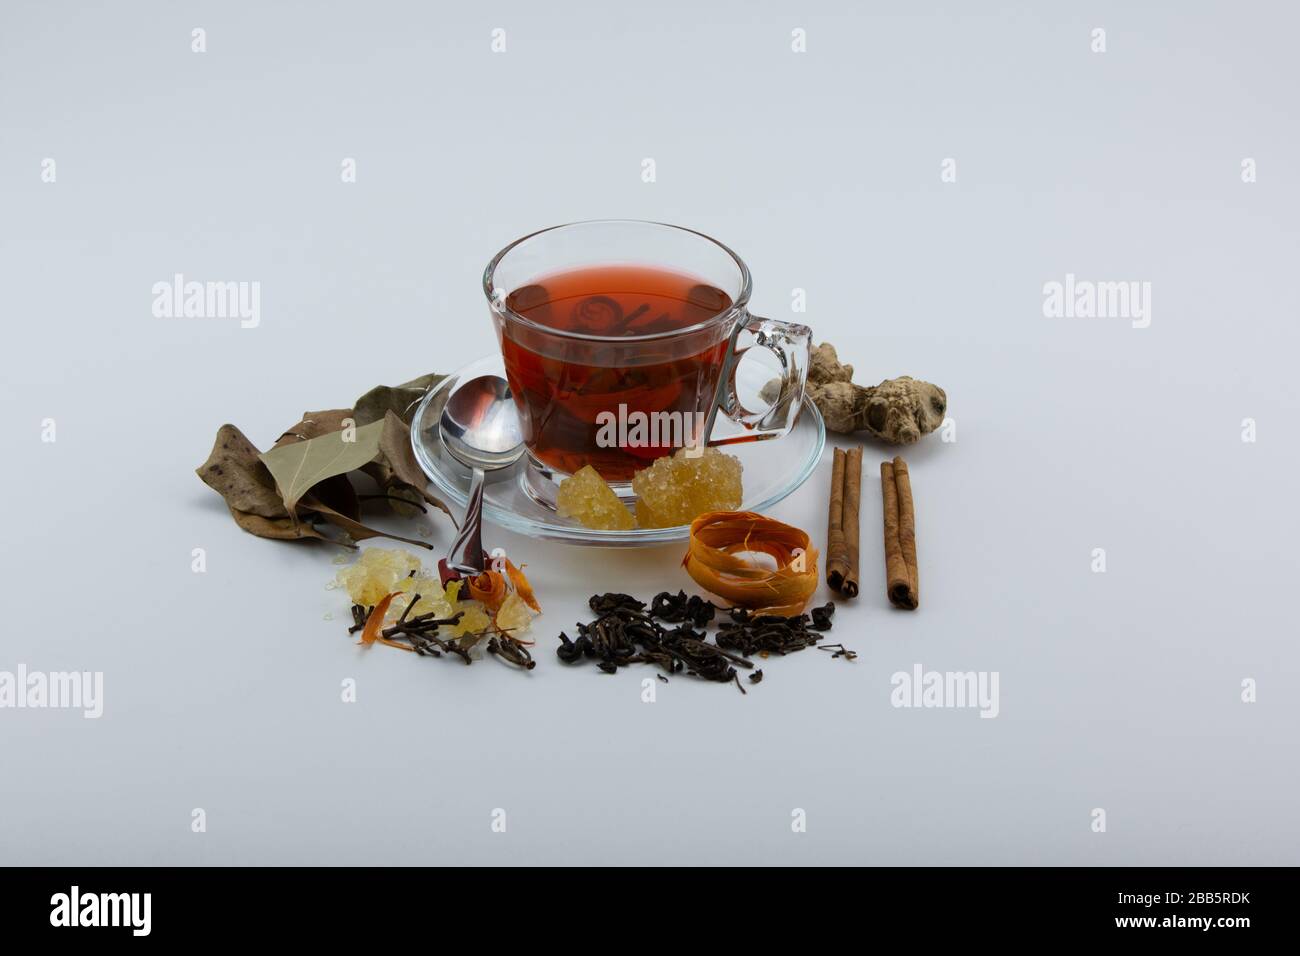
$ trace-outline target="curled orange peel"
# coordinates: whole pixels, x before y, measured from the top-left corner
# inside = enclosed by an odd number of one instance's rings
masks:
[[[378,640],[382,643],[389,643],[381,635],[384,619],[392,600],[404,592],[393,592],[383,597],[374,607],[367,618],[360,639],[360,644],[368,647]]]
[[[512,589],[535,613],[541,610],[530,584],[521,569],[506,559],[504,572],[493,568],[466,579],[470,598],[481,602],[492,612],[497,611]]]
[[[531,585],[523,573],[522,569],[506,559],[506,570],[515,590],[523,601],[535,612],[541,613],[541,608],[534,594]]]
[[[507,587],[505,577],[500,572],[493,570],[487,570],[479,574],[466,579],[470,598],[481,602],[491,611],[498,609],[507,595]]]
[[[807,532],[754,512],[716,511],[700,515],[691,524],[689,549],[682,563],[688,573],[702,588],[758,615],[788,616],[800,613],[818,586],[817,553]],[[759,564],[745,554],[766,553],[776,561],[776,570]]]

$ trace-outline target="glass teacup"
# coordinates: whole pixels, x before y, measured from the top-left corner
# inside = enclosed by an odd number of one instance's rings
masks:
[[[599,220],[556,226],[516,240],[495,256],[485,270],[484,283],[534,478],[533,488],[545,500],[553,501],[553,484],[589,464],[621,495],[628,496],[633,473],[681,447],[690,455],[707,446],[776,438],[788,433],[800,412],[812,337],[806,326],[758,317],[748,311],[752,279],[744,262],[722,243],[683,227],[635,220]],[[762,400],[736,394],[736,368],[756,346],[773,358],[774,381]]]

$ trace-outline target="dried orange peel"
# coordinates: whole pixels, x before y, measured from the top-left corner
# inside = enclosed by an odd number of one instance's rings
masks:
[[[497,611],[511,591],[518,593],[520,598],[534,611],[540,613],[541,609],[529,583],[521,570],[506,558],[503,571],[493,568],[466,579],[470,597],[481,602],[491,611]]]
[[[540,613],[541,609],[529,583],[523,572],[506,558],[500,565],[464,579],[471,599],[480,602],[492,617],[493,624],[502,635],[520,644],[534,643],[519,636],[519,632],[529,629],[532,614]]]
[[[497,610],[507,595],[507,587],[504,575],[494,570],[487,570],[475,576],[467,578],[469,596],[474,600],[480,601],[491,611]]]
[[[536,598],[531,586],[520,567],[516,566],[506,558],[505,563],[507,573],[515,590],[523,601],[535,612],[541,613],[541,608]]]
[[[399,591],[387,594],[376,604],[367,618],[359,642],[362,646],[369,647],[376,642],[405,650],[414,650],[401,642],[392,641],[382,635],[385,615],[392,600],[403,593]]]
[[[801,613],[818,586],[817,553],[808,534],[797,528],[753,512],[715,511],[696,517],[690,528],[690,547],[682,563],[689,574],[702,588],[758,615],[788,616]],[[776,569],[769,568],[744,555],[768,554],[776,563]]]

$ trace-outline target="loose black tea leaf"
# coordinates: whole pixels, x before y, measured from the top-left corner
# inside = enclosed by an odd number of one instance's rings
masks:
[[[589,605],[596,614],[605,614],[620,610],[627,610],[639,612],[644,611],[646,606],[644,602],[638,600],[626,594],[616,593],[608,593],[597,595],[590,598]]]
[[[567,634],[561,632],[559,636],[560,646],[557,650],[557,656],[566,663],[573,663],[581,659],[585,651],[585,647],[575,643],[568,638]]]
[[[686,595],[684,591],[679,591],[675,597],[668,592],[663,592],[655,596],[652,600],[650,613],[655,617],[665,621],[674,622],[680,622],[686,619],[685,609]]]
[[[841,644],[834,644],[830,645],[820,645],[820,650],[833,652],[831,658],[843,658],[850,661],[855,660],[858,656],[856,652],[846,648]]]
[[[835,611],[835,606],[833,602],[829,602],[823,606],[814,608],[811,613],[812,624],[813,628],[819,631],[826,631],[831,629],[831,620]]]
[[[751,655],[788,654],[816,644],[821,635],[810,627],[809,615],[752,617],[745,609],[727,609],[731,620],[718,625],[714,643],[708,642],[705,628],[715,617],[716,607],[707,600],[680,591],[675,595],[665,591],[655,596],[647,613],[645,603],[626,594],[612,593],[592,595],[588,604],[598,616],[593,622],[578,623],[576,639],[561,632],[556,652],[561,661],[570,664],[592,659],[601,671],[612,674],[625,665],[641,663],[655,665],[667,674],[682,673],[719,683],[734,683],[744,693],[736,668],[752,669]],[[813,614],[828,629],[830,612],[818,607]],[[750,684],[762,681],[762,670],[749,675]]]
[[[720,625],[716,639],[719,646],[734,649],[746,655],[759,654],[763,655],[792,653],[813,645],[820,640],[820,634],[808,628],[809,620],[808,615],[797,615],[789,617],[759,616],[742,623],[725,623]]]
[[[432,612],[411,616],[411,609],[419,602],[421,595],[415,593],[394,624],[382,628],[378,633],[385,641],[401,643],[419,656],[440,657],[447,655],[459,657],[468,665],[474,661],[469,651],[483,639],[487,639],[486,649],[491,654],[510,664],[525,670],[531,670],[537,665],[524,643],[500,631],[490,630],[447,638],[440,636],[439,627],[457,625],[463,616],[463,611],[446,618],[439,618]],[[355,604],[351,608],[353,623],[347,630],[350,635],[362,630],[374,608]]]
[[[687,596],[684,591],[679,591],[675,596],[666,591],[656,595],[652,601],[650,612],[652,616],[671,623],[689,621],[701,628],[714,619],[716,608],[712,603],[697,595]]]

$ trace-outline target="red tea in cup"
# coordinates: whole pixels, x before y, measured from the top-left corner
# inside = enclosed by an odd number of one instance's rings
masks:
[[[552,227],[524,237],[503,248],[490,262],[482,278],[528,453],[523,479],[530,496],[552,506],[558,482],[589,464],[624,497],[636,472],[677,449],[779,438],[792,428],[802,403],[812,333],[805,326],[762,318],[748,311],[751,283],[748,268],[729,248],[701,233],[668,224],[628,220],[599,220]],[[778,361],[776,400],[757,408],[747,408],[737,393],[735,377],[739,363],[755,348]]]
[[[696,441],[714,401],[728,343],[725,327],[688,332],[732,307],[728,294],[696,278],[664,269],[639,266],[596,266],[552,274],[507,295],[506,306],[531,322],[534,327],[504,329],[501,343],[506,373],[520,413],[525,441],[537,460],[566,475],[590,464],[609,482],[626,482],[655,459]]]

